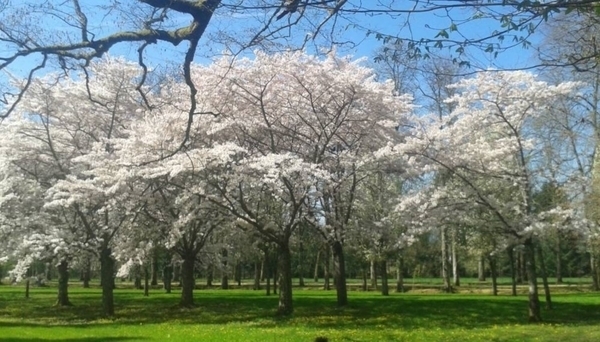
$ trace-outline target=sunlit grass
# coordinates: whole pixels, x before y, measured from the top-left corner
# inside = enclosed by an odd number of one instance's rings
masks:
[[[526,324],[527,305],[525,296],[516,297],[456,294],[395,294],[385,298],[376,292],[350,292],[350,305],[342,309],[336,308],[334,291],[296,290],[294,294],[295,314],[287,319],[275,316],[277,296],[266,297],[263,291],[239,290],[199,290],[195,292],[197,308],[184,310],[178,307],[178,292],[168,295],[157,289],[152,291],[150,297],[143,297],[142,291],[130,289],[115,290],[116,316],[111,319],[102,319],[99,289],[70,288],[73,307],[54,308],[55,288],[31,288],[31,298],[25,300],[23,287],[0,286],[0,341],[99,341],[313,341],[316,336],[327,336],[330,341],[594,341],[600,340],[600,296],[592,293],[554,295],[555,309],[543,312],[544,323],[536,325]]]

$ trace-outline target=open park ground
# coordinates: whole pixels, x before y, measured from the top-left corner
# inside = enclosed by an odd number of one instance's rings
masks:
[[[514,297],[503,293],[496,297],[477,291],[483,289],[468,285],[467,281],[457,294],[441,294],[434,290],[412,289],[407,283],[408,293],[392,293],[387,298],[376,292],[350,291],[349,304],[346,308],[335,308],[335,291],[326,291],[311,287],[294,289],[294,315],[284,318],[276,316],[277,295],[266,296],[264,291],[240,290],[195,290],[196,308],[183,310],[177,306],[179,299],[178,290],[168,295],[158,288],[151,290],[149,297],[144,297],[143,292],[119,283],[115,294],[116,314],[112,319],[102,318],[99,287],[84,289],[75,285],[70,287],[71,307],[54,307],[56,287],[31,288],[30,298],[24,299],[24,286],[0,285],[0,342],[66,341],[70,342],[173,341],[312,341],[318,336],[325,336],[331,341],[578,341],[600,341],[600,295],[587,291],[585,286],[575,284],[554,288],[553,309],[542,311],[544,322],[540,324],[527,324],[527,300],[524,294]]]

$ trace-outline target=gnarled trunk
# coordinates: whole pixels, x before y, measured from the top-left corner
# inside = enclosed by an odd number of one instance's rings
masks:
[[[194,302],[193,293],[195,285],[195,277],[194,273],[195,267],[195,256],[187,256],[183,258],[183,262],[181,266],[181,275],[180,273],[182,291],[181,293],[180,306],[189,308],[194,306]]]
[[[538,295],[537,278],[535,262],[535,247],[531,237],[525,240],[524,245],[524,251],[523,256],[525,263],[526,268],[529,287],[528,295],[529,299],[529,322],[540,322],[541,318],[540,305]]]
[[[318,282],[319,279],[318,274],[320,260],[321,250],[317,251],[316,259],[315,263],[313,280],[315,281],[313,282]]]
[[[456,240],[456,229],[452,229],[451,249],[452,267],[453,285],[456,286],[460,286],[459,264],[458,261],[457,245]]]
[[[292,282],[291,259],[291,253],[288,244],[280,244],[278,250],[278,261],[279,283],[279,296],[278,315],[289,315],[293,313],[292,292]]]
[[[58,276],[58,294],[57,299],[56,306],[72,306],[71,302],[69,301],[68,290],[69,273],[68,270],[68,263],[66,260],[62,260],[57,266]]]
[[[105,246],[101,249],[100,254],[101,273],[102,293],[102,303],[103,311],[106,316],[114,316],[114,296],[113,292],[114,288],[114,266],[115,262],[112,256],[112,252],[111,248]]]
[[[346,284],[345,269],[345,260],[344,256],[342,243],[339,241],[335,241],[332,246],[333,257],[334,263],[334,274],[337,299],[337,306],[343,306],[347,305],[348,301],[347,288]]]

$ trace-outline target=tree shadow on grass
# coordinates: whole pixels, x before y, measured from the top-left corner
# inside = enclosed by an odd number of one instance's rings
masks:
[[[179,298],[176,294],[144,297],[136,293],[117,293],[115,301],[117,310],[115,318],[102,320],[99,298],[73,298],[75,307],[48,309],[48,301],[34,301],[18,308],[18,301],[6,305],[12,308],[8,312],[14,312],[27,321],[0,323],[0,328],[9,324],[13,326],[64,326],[84,328],[99,325],[110,324],[129,325],[169,323],[202,325],[207,324],[250,323],[257,328],[271,328],[290,324],[322,329],[411,329],[448,328],[471,329],[512,324],[522,324],[527,322],[527,298],[502,296],[420,295],[407,295],[397,294],[387,297],[362,294],[350,297],[350,305],[337,309],[334,296],[330,293],[298,293],[294,299],[295,313],[289,317],[276,317],[277,296],[267,297],[256,292],[209,292],[197,291],[195,297],[197,306],[191,309],[182,309],[177,306]],[[581,295],[573,296],[559,296],[553,311],[543,310],[543,322],[558,324],[589,325],[600,324],[599,299],[586,301]],[[10,316],[0,310],[0,319]]]

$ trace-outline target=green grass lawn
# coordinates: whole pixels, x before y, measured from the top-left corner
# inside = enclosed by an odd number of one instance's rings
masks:
[[[520,297],[455,294],[393,294],[386,298],[375,292],[350,292],[350,305],[342,310],[335,307],[335,292],[329,291],[296,289],[294,293],[295,314],[288,318],[275,317],[276,296],[265,297],[264,291],[238,290],[199,290],[195,292],[197,308],[184,310],[177,307],[179,293],[168,295],[154,289],[149,297],[143,297],[141,290],[119,289],[115,290],[116,316],[112,319],[101,319],[100,289],[70,288],[73,307],[63,308],[52,307],[55,297],[55,288],[31,288],[31,298],[25,300],[23,287],[4,285],[0,288],[0,342],[59,341],[108,341],[313,341],[316,336],[326,336],[332,341],[600,341],[600,296],[593,293],[562,294],[554,296],[555,307],[553,311],[543,310],[544,324],[526,324],[527,304],[525,295]]]

